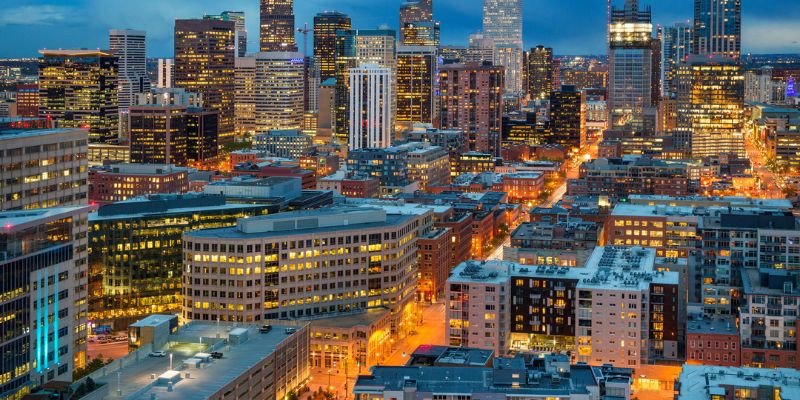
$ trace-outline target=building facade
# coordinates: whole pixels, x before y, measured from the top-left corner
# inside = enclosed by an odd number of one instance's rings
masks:
[[[321,83],[336,76],[336,40],[337,30],[351,30],[351,20],[348,15],[334,11],[326,11],[317,14],[314,18],[314,57],[319,72],[319,76]]]
[[[260,0],[260,52],[273,52],[296,51],[295,40],[295,19],[293,11],[293,0]]]
[[[397,57],[397,90],[396,94],[397,114],[397,122],[410,122],[433,123],[435,114],[438,60],[436,48],[427,46],[404,46],[398,46]]]
[[[94,204],[108,204],[151,194],[185,193],[189,191],[188,169],[168,164],[130,164],[121,163],[106,167],[97,167],[89,170],[89,200]]]
[[[470,150],[493,154],[499,157],[502,126],[503,100],[503,92],[505,75],[503,67],[475,63],[451,64],[440,67],[439,76],[440,93],[439,106],[439,123],[441,129],[462,129],[468,138],[468,146]]]
[[[348,146],[351,151],[364,148],[385,148],[391,145],[394,133],[395,110],[394,106],[396,101],[394,94],[395,84],[392,80],[394,76],[392,69],[373,64],[363,64],[359,67],[350,69],[349,74],[349,133]]]
[[[280,206],[271,204],[228,204],[222,196],[182,195],[163,195],[117,203],[101,207],[97,214],[92,214],[89,223],[89,266],[91,277],[89,284],[89,318],[96,324],[110,324],[116,329],[121,329],[141,318],[154,313],[165,313],[179,310],[182,302],[182,277],[183,273],[181,235],[188,230],[217,228],[235,225],[238,218],[256,216],[279,211]]]
[[[231,141],[235,132],[234,119],[235,79],[235,50],[236,46],[235,35],[236,23],[232,21],[214,20],[209,19],[183,20],[175,20],[174,73],[174,86],[202,95],[204,107],[219,112],[219,137],[220,143]]]
[[[89,140],[93,142],[111,142],[117,139],[119,125],[118,100],[118,58],[109,52],[94,50],[42,50],[39,62],[39,116],[52,118],[56,127],[67,128],[80,128],[89,130]]]
[[[33,388],[51,381],[71,382],[74,369],[85,367],[87,330],[86,311],[87,260],[86,245],[86,222],[88,207],[57,207],[30,211],[7,211],[2,213],[4,228],[0,235],[0,278],[2,290],[5,295],[0,301],[6,317],[2,324],[3,337],[0,341],[0,349],[7,355],[0,368],[3,379],[0,384],[0,395],[4,398],[20,398]]]
[[[137,94],[149,91],[150,84],[146,69],[146,35],[144,31],[126,30],[120,30],[114,29],[109,32],[109,51],[118,58],[118,106],[120,112],[125,112],[135,101]]]
[[[0,131],[0,157],[1,161],[0,180],[5,183],[0,189],[0,211],[84,205],[87,205],[87,180],[88,176],[87,135],[86,131],[77,129],[54,129],[56,130]]]

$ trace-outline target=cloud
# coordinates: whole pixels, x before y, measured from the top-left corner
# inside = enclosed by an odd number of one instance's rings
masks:
[[[49,25],[61,23],[67,20],[72,11],[69,7],[46,5],[31,5],[29,6],[22,6],[5,9],[0,15],[0,26],[13,25]]]

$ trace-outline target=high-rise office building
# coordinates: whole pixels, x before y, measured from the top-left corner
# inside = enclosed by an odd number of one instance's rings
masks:
[[[438,118],[442,129],[461,129],[467,137],[469,150],[492,154],[496,156],[500,155],[500,143],[502,127],[503,93],[505,73],[503,67],[476,63],[450,64],[441,67],[439,73],[439,87],[440,93]]]
[[[440,44],[440,23],[435,21],[419,21],[417,22],[407,22],[401,27],[400,34],[400,43],[407,46],[429,46],[438,47]]]
[[[150,88],[150,84],[146,69],[146,35],[144,31],[114,29],[109,32],[109,51],[118,58],[118,104],[120,112],[125,112],[134,102],[137,94],[147,92]]]
[[[237,135],[253,134],[256,130],[256,103],[257,99],[256,92],[256,56],[249,57],[240,57],[235,60],[235,92],[234,96],[235,100],[234,108],[235,120],[235,129]]]
[[[235,21],[230,21],[196,19],[198,20],[175,20],[175,86],[202,95],[205,107],[219,112],[219,140],[224,143],[232,140],[234,133],[235,54]]]
[[[397,118],[397,122],[410,122],[433,123],[436,98],[437,51],[435,47],[415,46],[399,46],[397,52],[397,64],[398,68],[397,75]]]
[[[679,64],[685,61],[688,56],[692,53],[692,27],[686,23],[677,23],[670,26],[658,26],[658,38],[661,44],[661,96],[668,96],[676,93],[674,86],[674,82],[675,74]]]
[[[401,29],[406,23],[428,21],[433,21],[433,9],[432,0],[405,0],[403,4],[400,7],[400,25]]]
[[[349,150],[355,150],[365,148],[384,148],[390,146],[393,137],[395,112],[393,107],[394,101],[393,81],[392,69],[368,63],[356,68],[352,68],[349,73]]]
[[[293,0],[261,0],[260,5],[260,52],[267,52],[272,51],[291,52],[297,51],[295,43],[295,18],[293,12]]]
[[[174,80],[174,59],[165,58],[163,59],[158,59],[157,66],[157,77],[156,88],[172,88]]]
[[[390,68],[392,76],[392,84],[394,84],[397,69],[396,42],[396,31],[387,29],[355,30],[337,31],[336,54],[336,86],[334,103],[335,123],[334,129],[335,136],[341,144],[346,144],[349,138],[348,129],[350,125],[349,119],[351,114],[349,110],[349,70],[365,64],[376,64],[381,67]],[[390,99],[394,103],[396,99]]]
[[[638,134],[651,133],[655,131],[655,110],[653,102],[653,45],[651,15],[650,7],[639,9],[638,0],[626,0],[624,8],[612,8],[609,26],[609,81],[608,96],[609,128],[614,129],[621,129]]]
[[[744,76],[742,66],[735,59],[720,55],[708,55],[702,56],[694,55],[678,69],[678,130],[691,133],[691,153],[693,158],[697,158],[733,152],[744,159],[745,153],[743,133],[744,111]]]
[[[501,54],[506,54],[502,59],[498,59],[497,63],[506,67],[505,92],[522,92],[522,50],[523,46],[522,31],[522,0],[484,0],[483,9],[483,31],[485,35],[493,39],[497,50],[502,50]]]
[[[741,53],[741,0],[694,0],[694,9],[693,53],[700,55],[714,54],[726,56],[738,60]]]
[[[235,51],[236,57],[244,57],[247,53],[247,34],[245,13],[241,11],[225,11],[218,15],[204,15],[204,19],[220,20],[227,21],[235,21]]]
[[[255,89],[256,97],[255,112],[256,132],[264,132],[275,129],[303,129],[305,76],[304,58],[301,53],[291,52],[261,52],[256,55]]]
[[[183,166],[193,162],[199,162],[216,156],[218,145],[218,111],[203,109],[200,95],[180,89],[153,89],[150,93],[139,95],[136,104],[130,108],[130,159],[131,163],[152,164],[171,164]]]
[[[348,15],[334,11],[326,11],[315,15],[314,20],[314,58],[319,72],[319,76],[321,83],[336,76],[336,35],[339,30],[351,30],[351,20]]]
[[[0,155],[6,168],[0,169],[0,181],[5,182],[0,188],[0,211],[83,205],[87,205],[87,178],[88,162],[87,135],[86,131],[77,129],[53,129],[51,130],[13,130],[0,132]]]
[[[532,100],[541,100],[548,99],[552,90],[553,64],[553,49],[540,45],[531,49],[528,56],[527,79],[528,84],[527,93]]]
[[[482,63],[487,61],[493,64],[495,63],[495,41],[490,37],[482,33],[476,33],[469,36],[469,46],[466,52],[466,56],[463,62],[477,62]]]
[[[118,104],[118,59],[111,52],[96,50],[40,50],[42,56],[39,61],[40,116],[51,118],[57,127],[88,129],[90,142],[111,142],[117,138],[119,121]]]
[[[583,92],[570,85],[564,85],[561,89],[550,93],[550,124],[552,139],[550,141],[561,145],[569,151],[577,151],[586,141],[585,100]]]
[[[7,399],[19,399],[33,388],[51,381],[71,382],[74,369],[85,367],[87,326],[86,322],[87,250],[87,207],[62,207],[29,211],[7,211],[2,214],[4,227],[0,233],[0,281],[4,295],[2,299],[4,317],[0,347],[5,355],[0,367],[0,397]]]

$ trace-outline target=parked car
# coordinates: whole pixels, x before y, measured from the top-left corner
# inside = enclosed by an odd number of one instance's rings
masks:
[[[262,325],[259,330],[262,333],[267,333],[271,331],[272,327],[271,325]]]
[[[154,352],[150,352],[149,355],[151,357],[166,357],[167,353],[164,351],[152,351]]]
[[[221,352],[217,352],[215,351],[210,353],[211,357],[215,359],[219,359],[223,358],[223,353]]]
[[[290,335],[296,332],[297,330],[297,328],[291,327],[285,329],[285,333],[288,335]]]

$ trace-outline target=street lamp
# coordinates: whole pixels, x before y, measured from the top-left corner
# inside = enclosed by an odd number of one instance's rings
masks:
[[[169,355],[169,362],[170,360],[169,369],[172,370],[173,370],[173,355],[171,352]]]

